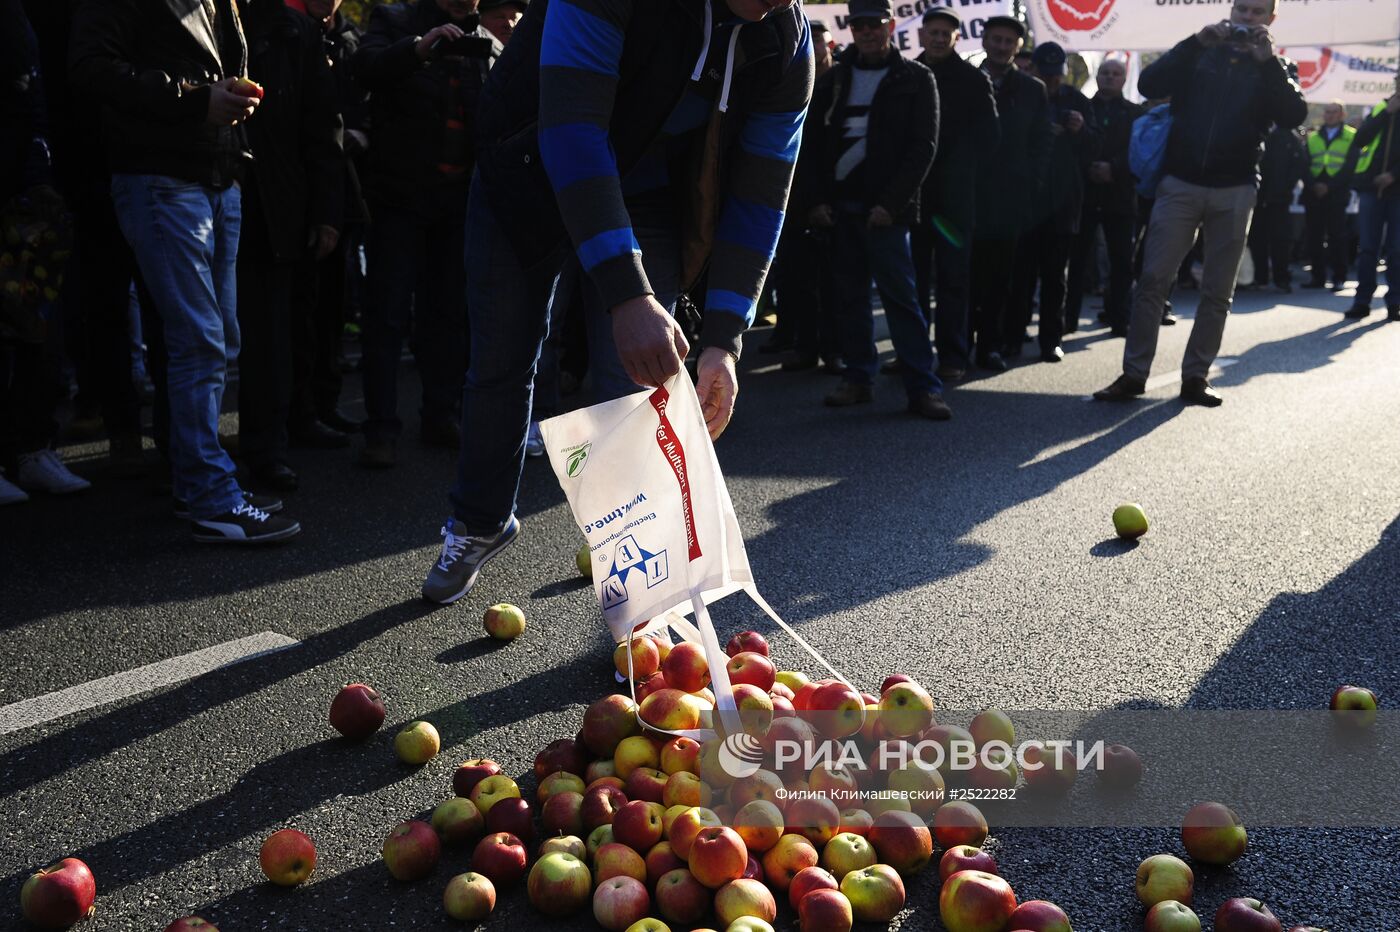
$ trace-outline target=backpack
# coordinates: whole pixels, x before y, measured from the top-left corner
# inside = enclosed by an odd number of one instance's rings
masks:
[[[1133,124],[1129,149],[1129,168],[1138,181],[1136,188],[1137,193],[1145,198],[1154,199],[1157,187],[1163,176],[1167,144],[1173,120],[1169,104],[1160,104],[1139,117]]]

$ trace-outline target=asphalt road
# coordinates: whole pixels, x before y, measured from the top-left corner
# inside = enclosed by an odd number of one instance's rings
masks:
[[[981,709],[1321,709],[1337,684],[1364,683],[1391,705],[1400,694],[1400,472],[1393,463],[1400,444],[1400,325],[1342,319],[1345,300],[1304,292],[1285,307],[1242,293],[1225,337],[1222,409],[1182,408],[1172,384],[1127,407],[1088,403],[1084,397],[1116,375],[1121,344],[1098,329],[1071,338],[1063,365],[1024,364],[949,392],[956,419],[943,425],[908,418],[897,383],[882,381],[873,406],[835,411],[820,406],[830,376],[779,373],[770,356],[747,354],[738,415],[718,449],[761,590],[789,622],[865,689],[897,669],[921,679],[953,722]],[[425,813],[447,795],[457,761],[490,756],[520,776],[546,742],[575,733],[587,703],[611,690],[609,647],[590,589],[576,579],[573,554],[581,539],[546,462],[528,462],[519,506],[524,532],[461,605],[432,611],[416,594],[436,550],[453,456],[415,446],[411,426],[399,469],[381,474],[355,470],[346,452],[296,454],[304,488],[287,500],[306,532],[288,546],[252,551],[194,547],[165,502],[141,483],[106,478],[99,448],[66,450],[96,487],[78,499],[38,501],[0,512],[0,707],[265,631],[296,640],[294,647],[0,736],[0,928],[19,927],[16,893],[31,869],[72,853],[92,865],[100,895],[92,930],[155,930],[192,911],[229,930],[366,930],[447,928],[440,889],[467,857],[450,852],[431,880],[396,884],[378,859],[382,838],[398,820]],[[1257,895],[1285,921],[1351,932],[1400,930],[1400,819],[1393,806],[1369,827],[1251,826],[1249,851],[1234,867],[1199,872],[1196,907],[1206,921],[1227,896]],[[1139,860],[1160,851],[1183,853],[1171,826],[997,829],[990,844],[1020,898],[1056,900],[1081,932],[1141,928],[1132,879]],[[303,829],[318,842],[320,862],[310,884],[290,892],[264,883],[256,861],[261,839],[282,826]],[[324,722],[328,701],[343,682],[372,682],[389,702],[387,726],[366,745],[346,746]],[[400,765],[390,749],[397,724],[428,718],[444,736],[443,754],[419,770]],[[481,610],[499,600],[523,605],[531,625],[519,640],[500,646],[482,635]],[[938,929],[936,873],[915,878],[898,928]],[[1108,515],[1123,499],[1142,502],[1153,528],[1136,548],[1114,542]],[[520,888],[504,895],[489,927],[544,928]],[[1162,333],[1158,373],[1177,368],[1190,322]],[[739,603],[716,613],[724,632],[762,624],[756,611]],[[814,666],[775,633],[779,665]]]

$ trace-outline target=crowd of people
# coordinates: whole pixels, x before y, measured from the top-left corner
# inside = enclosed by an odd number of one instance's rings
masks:
[[[281,498],[299,487],[290,447],[349,448],[362,468],[393,469],[409,401],[398,397],[405,344],[417,365],[419,441],[460,451],[442,551],[424,583],[424,597],[450,603],[519,531],[513,509],[524,457],[544,454],[539,426],[585,378],[595,401],[663,382],[692,357],[704,416],[717,437],[733,411],[742,338],[766,303],[778,319],[761,352],[784,352],[783,371],[822,369],[841,376],[826,405],[870,404],[884,373],[898,378],[914,416],[952,418],[947,391],[974,371],[1003,372],[1033,344],[1041,362],[1060,363],[1065,336],[1085,325],[1086,295],[1104,296],[1098,322],[1125,341],[1123,375],[1095,397],[1120,401],[1141,395],[1178,283],[1201,289],[1180,389],[1186,403],[1220,405],[1208,381],[1247,245],[1258,288],[1292,291],[1294,189],[1306,210],[1308,287],[1340,289],[1357,273],[1351,318],[1369,314],[1379,260],[1386,260],[1389,317],[1400,320],[1400,144],[1393,144],[1400,94],[1376,106],[1357,128],[1335,104],[1305,136],[1306,103],[1269,33],[1275,0],[1234,0],[1229,18],[1181,41],[1140,74],[1147,107],[1130,101],[1122,62],[1103,61],[1092,100],[1069,82],[1067,51],[1004,15],[984,22],[980,66],[964,58],[965,27],[954,7],[933,6],[922,16],[918,57],[900,54],[889,0],[851,0],[849,46],[836,47],[817,7],[759,0],[647,4],[624,0],[414,0],[373,6],[362,30],[331,0],[199,0],[193,17],[160,0],[0,0],[4,58],[0,294],[0,505],[88,487],[53,450],[62,404],[106,432],[114,475],[168,474],[174,508],[201,542],[267,542],[299,533]],[[1130,165],[1135,123],[1164,101],[1172,121],[1150,198]],[[342,408],[346,327],[357,333],[365,419]],[[872,284],[896,351],[882,366],[876,350]],[[220,436],[223,394],[237,372],[237,437]],[[159,467],[147,462],[141,407],[148,400]],[[152,386],[133,378],[132,342]],[[1355,190],[1361,203],[1353,232],[1347,211]]]

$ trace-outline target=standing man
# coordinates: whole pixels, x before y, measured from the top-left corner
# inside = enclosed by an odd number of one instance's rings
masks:
[[[926,319],[934,323],[939,378],[945,382],[960,380],[971,366],[970,301],[969,295],[972,239],[976,216],[976,186],[967,182],[976,176],[980,156],[997,148],[999,133],[996,105],[989,77],[954,51],[962,28],[960,17],[950,7],[936,6],[925,13],[918,33],[923,50],[918,60],[934,74],[939,104],[939,137],[936,157],[922,187],[919,222],[910,229],[918,303]],[[929,304],[931,280],[936,269],[934,305]]]
[[[938,132],[938,96],[932,73],[922,63],[904,59],[892,45],[895,26],[889,0],[852,0],[850,23],[854,38],[813,94],[812,142],[821,154],[810,220],[815,226],[832,228],[842,353],[846,366],[842,385],[824,398],[826,405],[836,407],[873,402],[873,383],[878,367],[870,289],[872,276],[881,297],[911,413],[942,421],[952,416],[941,395],[942,386],[935,372],[927,322],[918,306],[909,236],[910,226],[918,221],[920,188],[935,156]]]
[[[1065,310],[1067,332],[1076,331],[1081,317],[1086,270],[1094,254],[1097,231],[1103,229],[1109,264],[1109,280],[1105,294],[1104,319],[1118,336],[1126,334],[1132,282],[1136,200],[1135,183],[1127,164],[1133,124],[1144,109],[1122,96],[1128,70],[1121,60],[1105,60],[1097,73],[1098,90],[1091,102],[1091,122],[1099,134],[1099,153],[1088,165],[1083,216],[1071,258]]]
[[[1323,125],[1308,135],[1307,143],[1310,165],[1303,196],[1311,275],[1305,287],[1339,290],[1345,286],[1349,264],[1346,213],[1351,191],[1338,180],[1357,131],[1345,123],[1345,110],[1342,102],[1333,100],[1323,108]]]
[[[1260,166],[1259,192],[1249,235],[1249,245],[1254,267],[1254,288],[1264,288],[1270,285],[1280,294],[1292,293],[1290,264],[1294,241],[1292,219],[1290,213],[1294,193],[1299,181],[1307,178],[1309,159],[1304,142],[1296,129],[1274,126],[1266,139]]]
[[[1004,371],[1009,368],[1000,351],[1008,334],[1008,315],[1017,240],[1032,227],[1032,206],[1042,192],[1051,140],[1048,98],[1044,83],[1013,66],[1013,58],[1027,37],[1024,24],[1009,16],[992,16],[986,20],[982,39],[986,57],[981,67],[993,85],[1000,129],[999,144],[991,151],[979,153],[977,180],[976,228],[972,251],[972,324],[975,331],[976,363],[985,370]]]
[[[1352,319],[1361,319],[1369,315],[1371,301],[1377,285],[1377,261],[1382,257],[1386,259],[1388,288],[1385,298],[1389,321],[1400,321],[1400,185],[1396,184],[1400,176],[1400,75],[1396,77],[1396,94],[1374,110],[1358,131],[1343,175],[1358,191],[1360,203],[1359,221],[1358,284],[1353,306],[1345,315]]]
[[[549,293],[572,246],[610,321],[617,361],[635,385],[657,386],[679,372],[690,347],[670,309],[682,291],[691,291],[703,309],[697,393],[712,438],[721,435],[732,413],[737,390],[735,364],[778,239],[813,79],[811,36],[800,6],[790,0],[737,0],[699,5],[639,0],[533,0],[483,92],[477,120],[481,145],[467,220],[467,274],[471,320],[471,359],[463,400],[463,443],[441,550],[422,587],[423,598],[446,605],[469,592],[483,565],[517,537],[521,525],[514,512],[532,406],[533,381],[548,322]],[[707,265],[707,285],[702,296],[697,281]]]
[[[493,35],[503,46],[507,44],[513,33],[515,28],[528,6],[528,0],[480,0],[479,8],[481,17],[481,26]]]
[[[76,22],[69,69],[75,92],[103,105],[102,121],[117,215],[161,319],[168,353],[169,432],[174,495],[192,517],[196,542],[263,543],[299,534],[300,524],[279,514],[281,502],[245,495],[238,483],[233,462],[219,442],[218,426],[228,365],[238,355],[240,337],[236,311],[236,266],[241,217],[240,179],[250,156],[242,124],[254,115],[260,101],[240,82],[248,64],[244,37],[233,0],[206,0],[185,10],[162,0],[107,0],[86,4]]]
[[[1207,241],[1198,308],[1182,366],[1181,398],[1186,404],[1220,406],[1223,397],[1207,383],[1207,375],[1219,350],[1255,201],[1261,144],[1272,123],[1292,129],[1306,118],[1307,106],[1297,84],[1290,79],[1283,60],[1277,56],[1267,26],[1274,21],[1276,0],[1235,0],[1229,19],[1207,27],[1184,40],[1143,71],[1138,87],[1147,98],[1171,98],[1173,122],[1168,139],[1163,175],[1152,212],[1142,274],[1134,299],[1123,361],[1123,375],[1093,397],[1100,400],[1127,401],[1143,394],[1156,348],[1163,306],[1178,268],[1201,228]]]
[[[460,445],[459,405],[466,361],[466,288],[462,261],[468,189],[475,158],[475,120],[478,96],[502,45],[480,26],[476,0],[412,0],[408,3],[375,5],[353,62],[356,79],[370,95],[372,132],[364,182],[371,219],[367,245],[368,278],[363,327],[363,385],[368,416],[359,464],[373,469],[395,466],[397,441],[403,427],[398,412],[398,366],[405,338],[410,336],[421,379],[420,438],[427,445],[455,449]]]
[[[1065,80],[1068,56],[1058,43],[1042,42],[1032,52],[1036,76],[1045,84],[1049,103],[1049,131],[1052,143],[1046,156],[1045,181],[1034,207],[1034,224],[1017,246],[1017,268],[1013,288],[1011,324],[1003,356],[1019,356],[1039,284],[1039,319],[1038,338],[1041,362],[1062,362],[1067,271],[1071,248],[1079,229],[1084,199],[1084,178],[1091,160],[1097,158],[1099,133],[1093,124],[1089,100]]]

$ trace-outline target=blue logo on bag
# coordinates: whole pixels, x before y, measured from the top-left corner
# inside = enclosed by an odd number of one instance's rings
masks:
[[[1136,192],[1148,200],[1155,198],[1157,187],[1163,177],[1167,144],[1173,122],[1169,104],[1161,104],[1149,110],[1135,121],[1132,128],[1129,152],[1129,168],[1138,181]]]
[[[664,549],[652,554],[640,546],[633,535],[627,535],[615,545],[612,565],[608,575],[602,580],[600,597],[603,610],[609,610],[627,601],[629,597],[627,586],[628,577],[636,570],[645,581],[647,589],[667,580],[669,574],[667,553]]]

